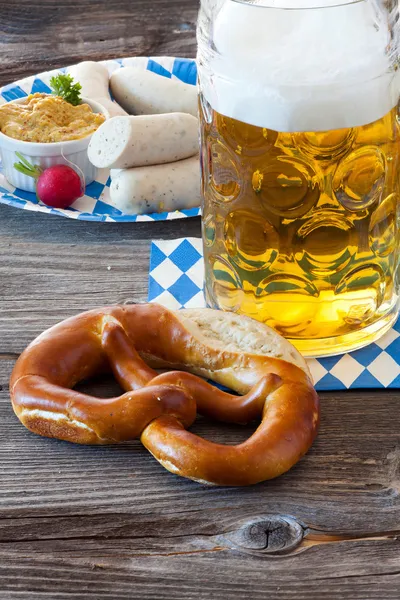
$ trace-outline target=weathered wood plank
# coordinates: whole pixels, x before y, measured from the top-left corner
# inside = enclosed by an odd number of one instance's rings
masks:
[[[280,479],[245,489],[207,488],[168,474],[137,441],[105,448],[80,447],[37,437],[24,430],[11,410],[7,385],[13,364],[24,347],[45,328],[72,314],[104,304],[145,301],[150,239],[171,239],[188,235],[200,237],[200,219],[148,224],[104,224],[77,222],[0,206],[0,600],[216,600],[264,600],[398,600],[400,585],[400,438],[397,425],[400,415],[399,392],[360,392],[322,394],[321,434],[311,452],[292,471]],[[29,0],[11,0],[0,4],[0,85],[32,73],[89,58],[98,59],[137,54],[194,56],[197,0],[111,0],[106,3],[94,0],[38,0],[34,7]],[[237,443],[250,434],[252,428],[228,427],[199,419],[192,430],[220,443]],[[107,398],[119,390],[109,379],[83,385],[83,389]]]
[[[261,513],[292,515],[312,529],[350,534],[374,536],[400,530],[400,484],[398,435],[391,425],[400,418],[400,406],[397,393],[385,392],[368,396],[364,393],[324,394],[322,398],[322,426],[320,435],[313,449],[291,472],[275,481],[244,489],[209,488],[169,475],[137,442],[107,447],[82,447],[37,437],[26,431],[12,413],[8,398],[7,381],[13,362],[4,360],[0,364],[0,417],[3,427],[0,461],[3,467],[0,482],[0,516],[12,518],[21,517],[97,514],[136,514],[155,513],[162,516],[184,515],[193,511],[222,511],[228,507],[238,521],[251,513],[255,516]],[[223,443],[236,443],[252,432],[250,428],[224,426],[202,420],[197,423],[194,430],[205,437]],[[107,397],[118,391],[106,382],[94,387],[94,393]],[[221,519],[213,517],[216,528]]]
[[[7,247],[11,248],[9,252],[13,258],[16,254],[11,247],[14,242],[32,245],[38,243],[81,244],[95,244],[107,246],[118,243],[122,245],[133,244],[136,240],[165,239],[174,239],[179,237],[188,236],[201,237],[200,218],[194,218],[182,219],[164,222],[112,223],[85,222],[49,215],[27,211],[4,205],[0,205],[0,239],[3,246],[1,254],[5,253]]]
[[[399,405],[396,394],[382,393],[377,399],[365,398],[364,420],[351,409],[360,401],[360,394],[323,394],[323,417],[320,437],[313,451],[290,473],[278,480],[243,490],[206,488],[167,474],[136,442],[107,448],[79,447],[36,437],[25,431],[12,414],[5,389],[1,397],[0,418],[9,432],[0,449],[0,462],[3,466],[0,491],[0,589],[5,598],[121,599],[139,597],[144,599],[243,598],[250,593],[252,598],[275,598],[320,600],[322,588],[324,597],[367,600],[397,599],[400,573],[399,454],[390,435],[391,419],[398,419]],[[286,554],[271,548],[269,553],[259,546],[250,553],[244,548],[236,545],[238,528],[264,514],[266,520],[281,514],[291,514],[304,530],[304,538]],[[196,432],[221,442],[231,443],[238,439],[238,428],[215,426],[203,421],[195,425]],[[108,397],[117,390],[107,379],[92,387],[95,393]],[[1,385],[5,388],[12,361],[1,361]],[[371,437],[370,424],[377,414],[379,424]]]
[[[193,57],[196,51],[195,32],[198,4],[197,0],[151,0],[109,0],[105,2],[97,0],[66,0],[62,2],[55,0],[36,0],[34,8],[29,0],[8,0],[0,3],[0,85],[4,84],[41,71],[73,64],[82,60],[96,60],[137,55],[149,56],[166,55]]]
[[[160,539],[160,546],[153,540],[139,552],[135,548],[135,544],[121,555],[119,548],[114,546],[112,539],[106,542],[100,552],[95,549],[87,551],[86,544],[79,540],[69,553],[58,547],[37,552],[29,550],[30,557],[13,547],[4,557],[0,569],[0,585],[9,598],[20,597],[34,599],[49,596],[53,598],[105,598],[114,600],[135,598],[164,600],[171,599],[217,598],[242,599],[249,596],[256,599],[319,600],[340,598],[366,600],[398,599],[400,576],[399,542],[343,542],[336,545],[327,544],[291,555],[261,560],[225,549],[208,538],[201,541],[197,538],[196,550],[186,538],[171,541],[167,538]],[[1,575],[7,569],[7,579]]]
[[[205,488],[166,473],[137,442],[106,448],[83,448],[32,436],[18,423],[10,408],[7,385],[14,359],[27,343],[45,327],[80,310],[123,298],[132,285],[132,300],[145,300],[149,239],[136,239],[136,227],[111,229],[108,244],[101,224],[91,243],[92,223],[77,235],[74,222],[57,219],[57,231],[49,232],[45,216],[27,223],[23,212],[20,220],[10,210],[1,222],[0,262],[2,358],[0,362],[0,420],[2,427],[0,490],[0,598],[90,598],[213,598],[265,597],[266,589],[270,598],[321,598],[321,587],[326,598],[390,599],[398,597],[399,551],[396,538],[399,534],[399,435],[393,424],[398,421],[400,406],[397,392],[336,394],[323,394],[322,432],[312,451],[291,473],[275,481],[243,490]],[[290,514],[306,528],[303,542],[288,555],[256,556],[232,548],[225,539],[245,519]],[[199,422],[194,430],[206,437],[228,444],[239,440],[251,431]],[[117,390],[105,380],[93,388],[96,394],[108,396]],[[180,236],[182,224],[167,224],[167,234],[177,228]],[[193,221],[193,234],[199,231],[198,219]],[[152,237],[151,223],[146,237]]]
[[[149,263],[150,239],[177,238],[186,235],[200,236],[200,219],[187,219],[160,224],[156,223],[145,224],[87,223],[44,215],[39,215],[0,205],[0,353],[20,353],[28,343],[44,330],[61,320],[85,310],[112,304],[146,301]]]

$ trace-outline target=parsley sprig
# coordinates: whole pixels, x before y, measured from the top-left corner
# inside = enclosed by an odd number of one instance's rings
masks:
[[[79,105],[81,102],[81,91],[82,87],[79,82],[75,83],[73,77],[68,74],[59,73],[57,76],[53,76],[50,80],[50,85],[52,89],[52,94],[59,96],[69,103],[75,106]]]

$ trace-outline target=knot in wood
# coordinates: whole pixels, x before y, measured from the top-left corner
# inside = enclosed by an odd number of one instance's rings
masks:
[[[231,547],[248,553],[257,554],[276,554],[289,551],[294,549],[302,542],[304,534],[304,528],[298,521],[291,517],[285,516],[273,516],[258,517],[242,523],[236,531],[232,531],[223,536]]]

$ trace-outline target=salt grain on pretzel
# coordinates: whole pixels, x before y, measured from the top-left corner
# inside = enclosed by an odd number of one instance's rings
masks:
[[[277,477],[290,469],[309,450],[316,436],[319,420],[319,400],[311,382],[306,363],[293,347],[269,328],[246,317],[205,309],[172,312],[158,305],[136,305],[91,311],[67,320],[44,333],[25,350],[15,366],[10,385],[12,402],[16,415],[28,429],[40,435],[82,444],[107,444],[140,438],[143,444],[164,467],[175,474],[208,484],[240,486],[249,485]],[[253,436],[238,446],[226,446],[207,441],[187,431],[195,420],[197,412],[217,420],[242,424],[261,417],[261,423]],[[126,393],[118,398],[100,399],[72,390],[78,382],[111,369]],[[234,396],[216,389],[198,376],[208,378],[244,395]],[[158,376],[154,368],[167,368],[175,370]]]

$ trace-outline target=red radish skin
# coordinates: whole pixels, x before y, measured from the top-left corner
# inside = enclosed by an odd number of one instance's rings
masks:
[[[37,196],[43,203],[54,208],[66,208],[71,205],[84,194],[84,187],[80,178],[76,171],[67,165],[56,165],[45,170],[40,176],[37,181]]]

